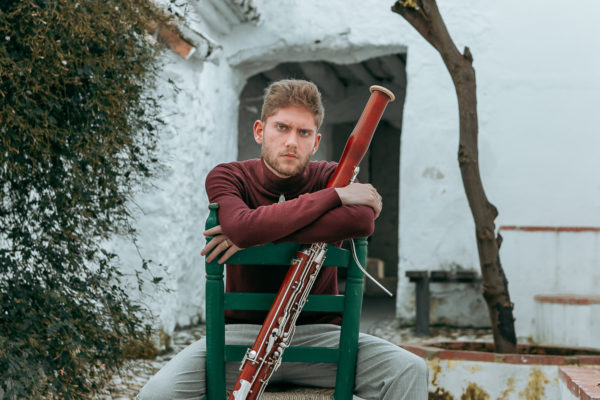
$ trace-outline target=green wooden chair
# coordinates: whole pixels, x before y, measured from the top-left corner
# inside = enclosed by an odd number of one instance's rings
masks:
[[[329,245],[324,266],[347,267],[347,281],[344,295],[310,295],[303,310],[343,312],[343,316],[339,348],[295,347],[288,347],[283,356],[283,362],[305,362],[338,363],[334,396],[335,400],[351,400],[355,378],[356,362],[363,287],[363,275],[349,251]],[[223,277],[224,265],[215,261],[206,264],[206,331],[207,351],[206,360],[207,400],[222,400],[225,396],[225,361],[242,361],[247,346],[225,346],[224,309],[247,310],[269,310],[276,294],[238,293],[225,293]],[[278,245],[270,244],[245,249],[232,256],[228,262],[232,264],[257,265],[284,265],[290,263],[300,245],[295,243],[283,243]],[[366,265],[367,240],[362,238],[355,239],[357,258],[362,265]],[[218,204],[210,204],[209,209],[209,216],[206,222],[206,230],[218,224]],[[292,398],[302,398],[296,392]]]

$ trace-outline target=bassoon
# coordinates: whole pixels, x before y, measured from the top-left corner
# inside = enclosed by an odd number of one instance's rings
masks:
[[[326,243],[317,243],[309,246],[303,246],[297,253],[286,275],[253,346],[247,350],[241,364],[240,373],[229,400],[252,400],[260,398],[271,376],[280,365],[284,350],[289,346],[294,333],[296,321],[304,305],[324,261],[326,250]],[[367,151],[376,128],[388,103],[395,99],[392,92],[382,86],[370,86],[371,95],[358,121],[347,142],[339,163],[328,183],[327,188],[344,187],[353,182],[358,172],[358,166]]]

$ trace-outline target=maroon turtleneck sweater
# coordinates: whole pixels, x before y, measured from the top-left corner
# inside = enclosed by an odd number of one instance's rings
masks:
[[[339,244],[343,239],[370,236],[374,228],[374,212],[369,206],[343,206],[335,188],[325,188],[338,163],[330,162],[310,162],[301,175],[288,178],[279,178],[266,167],[262,159],[253,159],[248,161],[220,164],[211,171],[206,180],[206,189],[209,201],[219,203],[219,222],[228,238],[239,247],[245,248],[270,242],[292,242],[308,243],[323,242]],[[227,265],[226,280],[226,291],[232,292],[277,293],[289,266],[257,266]],[[323,268],[312,289],[312,294],[337,294],[337,268]],[[226,323],[263,323],[266,312],[227,310]],[[299,317],[298,324],[317,323],[340,323],[338,314],[304,312]],[[278,204],[281,193],[287,201]]]

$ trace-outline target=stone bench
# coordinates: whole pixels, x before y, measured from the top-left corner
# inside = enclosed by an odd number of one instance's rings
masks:
[[[430,335],[429,327],[430,323],[430,296],[429,283],[473,283],[482,281],[475,271],[469,270],[447,271],[449,270],[411,270],[405,272],[405,276],[409,278],[410,282],[415,283],[416,323],[415,332],[417,335],[428,336]]]

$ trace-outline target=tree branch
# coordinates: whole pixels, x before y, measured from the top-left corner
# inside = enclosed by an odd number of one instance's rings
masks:
[[[403,1],[398,0],[392,7],[392,11],[397,13],[404,17],[441,55],[445,62],[455,65],[462,56],[452,40],[441,15],[439,9],[435,0],[411,0]],[[418,7],[413,7],[415,1],[418,3]]]

